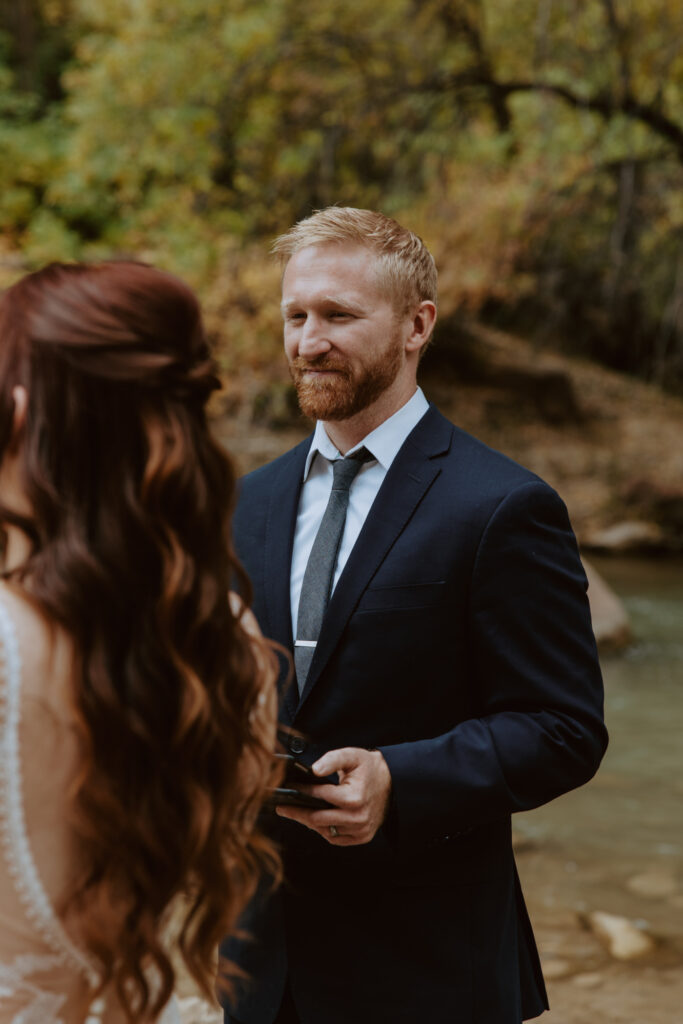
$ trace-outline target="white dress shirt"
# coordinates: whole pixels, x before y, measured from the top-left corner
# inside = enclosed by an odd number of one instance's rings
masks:
[[[430,406],[419,386],[409,401],[350,450],[347,455],[364,446],[376,460],[363,465],[351,485],[348,509],[333,580],[334,589],[381,485],[395,457],[409,434],[421,419]],[[331,492],[333,472],[330,460],[340,459],[342,455],[328,437],[322,422],[318,421],[304,468],[304,481],[299,501],[291,567],[290,590],[293,635],[295,639],[300,594],[305,568]]]

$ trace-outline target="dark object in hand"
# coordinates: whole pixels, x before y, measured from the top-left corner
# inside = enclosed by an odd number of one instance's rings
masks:
[[[285,765],[284,785],[273,790],[268,799],[268,804],[272,806],[283,805],[291,805],[317,809],[328,808],[334,806],[327,801],[299,789],[300,784],[309,785],[338,784],[338,774],[322,777],[316,776],[309,766],[298,760],[292,754],[276,754],[276,758]]]
[[[279,787],[271,791],[267,802],[272,806],[285,805],[291,805],[315,809],[323,809],[335,806],[323,799],[297,789]]]

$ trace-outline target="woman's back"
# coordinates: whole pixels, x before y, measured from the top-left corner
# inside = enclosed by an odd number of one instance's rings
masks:
[[[61,922],[56,911],[69,886],[78,863],[78,851],[69,822],[68,793],[78,768],[78,744],[71,704],[73,658],[68,640],[56,629],[52,638],[42,615],[6,584],[0,584],[0,742],[2,746],[0,801],[0,822],[3,840],[0,867],[0,1024],[10,1024],[16,1019],[45,1024],[84,1021],[92,998],[88,975],[95,981],[97,974]]]

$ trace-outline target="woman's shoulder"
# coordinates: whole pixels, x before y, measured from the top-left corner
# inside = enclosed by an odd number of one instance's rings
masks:
[[[0,641],[3,646],[15,643],[19,662],[23,694],[43,697],[50,700],[56,697],[61,701],[61,683],[66,683],[70,677],[73,660],[70,642],[62,629],[50,621],[33,600],[15,584],[0,580]]]
[[[0,601],[9,615],[17,630],[29,624],[35,624],[38,619],[45,619],[36,605],[19,585],[3,579],[0,582]]]
[[[15,585],[3,580],[0,583],[0,640],[5,647],[16,640],[23,663],[26,659],[30,662],[41,653],[48,644],[50,630],[47,621],[30,599]]]

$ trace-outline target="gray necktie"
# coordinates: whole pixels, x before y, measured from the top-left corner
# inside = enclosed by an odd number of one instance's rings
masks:
[[[309,556],[302,583],[298,611],[294,658],[299,694],[303,691],[315,650],[324,615],[331,593],[337,559],[348,507],[350,487],[362,465],[374,458],[367,449],[362,448],[349,456],[332,462],[334,479],[329,499]]]

